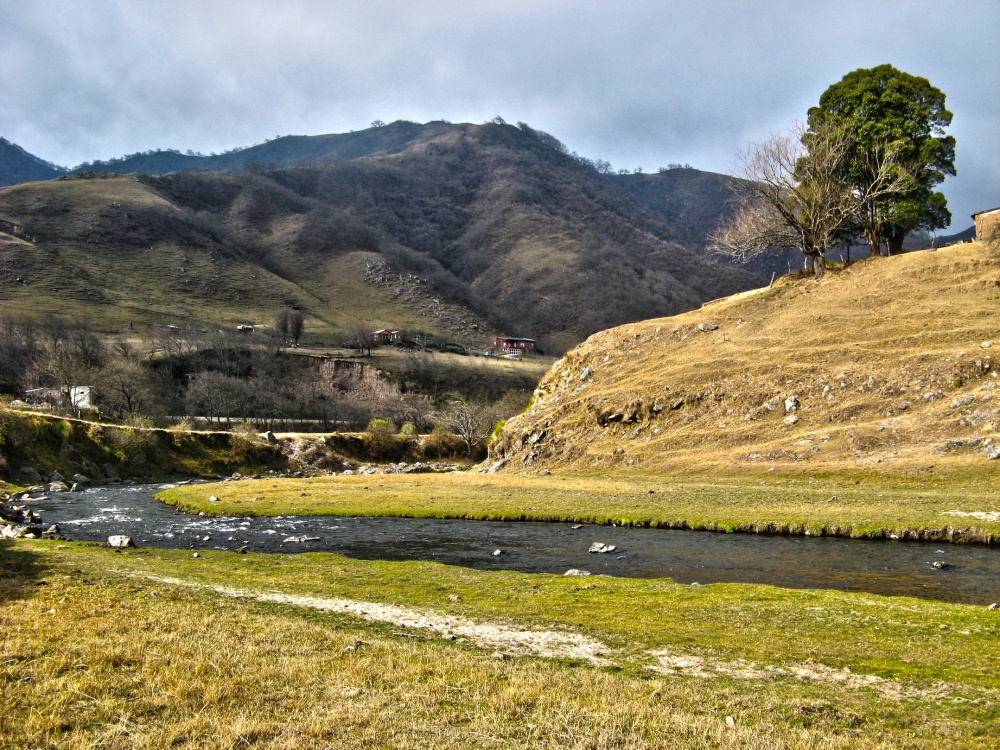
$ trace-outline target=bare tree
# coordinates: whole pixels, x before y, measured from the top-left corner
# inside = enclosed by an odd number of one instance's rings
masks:
[[[496,411],[491,405],[484,401],[474,401],[463,399],[459,399],[452,402],[448,408],[440,416],[439,422],[462,439],[467,449],[468,456],[471,457],[478,446],[490,436],[496,423]]]
[[[890,159],[891,149],[881,163],[871,165],[877,176],[866,195],[861,195],[843,176],[843,167],[850,154],[851,136],[847,131],[830,128],[808,133],[799,125],[790,135],[779,135],[753,146],[741,158],[734,184],[738,209],[711,237],[712,249],[743,261],[770,251],[790,247],[801,251],[818,279],[824,274],[826,252],[835,239],[842,237],[864,203],[872,200],[873,193],[886,194],[898,191],[913,178]]]
[[[367,356],[371,356],[371,351],[375,344],[375,339],[374,332],[369,324],[359,322],[355,322],[352,328],[352,335],[353,343],[359,354],[367,352]]]
[[[305,319],[303,313],[297,310],[291,310],[288,319],[288,332],[291,338],[293,347],[297,347],[302,335],[304,331],[304,323]]]

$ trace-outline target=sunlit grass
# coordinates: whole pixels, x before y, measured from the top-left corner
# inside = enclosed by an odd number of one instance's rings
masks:
[[[753,586],[684,587],[667,582],[597,578],[584,583],[554,576],[478,572],[430,564],[363,562],[326,554],[281,556],[145,551],[122,555],[93,547],[21,541],[2,548],[3,658],[0,735],[12,747],[313,747],[792,748],[937,747],[944,735],[954,747],[991,747],[988,726],[996,720],[998,619],[984,608],[826,592],[793,592]],[[193,584],[386,602],[531,627],[564,627],[609,642],[616,668],[526,657],[495,659],[489,651],[416,630],[401,638],[396,627],[299,607],[226,597],[210,589],[166,584],[153,579],[168,575]],[[652,648],[722,660],[747,659],[761,666],[811,662],[894,680],[915,690],[903,699],[826,680],[665,677],[644,669]]]

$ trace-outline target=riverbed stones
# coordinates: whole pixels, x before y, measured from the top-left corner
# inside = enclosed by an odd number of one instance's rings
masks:
[[[131,537],[124,535],[113,535],[108,538],[108,545],[115,549],[120,549],[132,547],[134,546]]]
[[[616,545],[612,545],[596,542],[591,544],[588,550],[589,553],[606,554],[614,551],[617,549]]]
[[[66,492],[70,491],[70,487],[62,481],[53,481],[47,486],[47,491],[53,493]]]

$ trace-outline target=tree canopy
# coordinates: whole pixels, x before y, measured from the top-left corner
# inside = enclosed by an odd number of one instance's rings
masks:
[[[843,177],[850,183],[860,198],[860,207],[854,222],[854,231],[868,242],[874,253],[880,253],[883,244],[890,254],[900,251],[906,235],[912,231],[945,228],[952,220],[945,197],[933,189],[948,175],[954,175],[955,139],[943,133],[952,120],[952,113],[945,108],[945,95],[925,78],[914,76],[886,64],[868,69],[858,69],[846,75],[822,94],[818,105],[807,112],[810,133],[835,128],[851,134],[850,151],[841,168]],[[871,196],[872,187],[878,178],[878,166],[889,159],[898,172],[910,175],[906,189]]]

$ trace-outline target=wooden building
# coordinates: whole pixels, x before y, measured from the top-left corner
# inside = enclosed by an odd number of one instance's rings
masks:
[[[975,223],[976,240],[982,241],[1000,237],[1000,206],[971,215]]]
[[[535,340],[533,339],[502,336],[494,336],[491,344],[492,348],[501,350],[507,355],[523,355],[532,353],[535,348]]]
[[[403,343],[404,335],[402,331],[398,330],[379,329],[373,332],[373,341],[378,344],[398,344]]]

